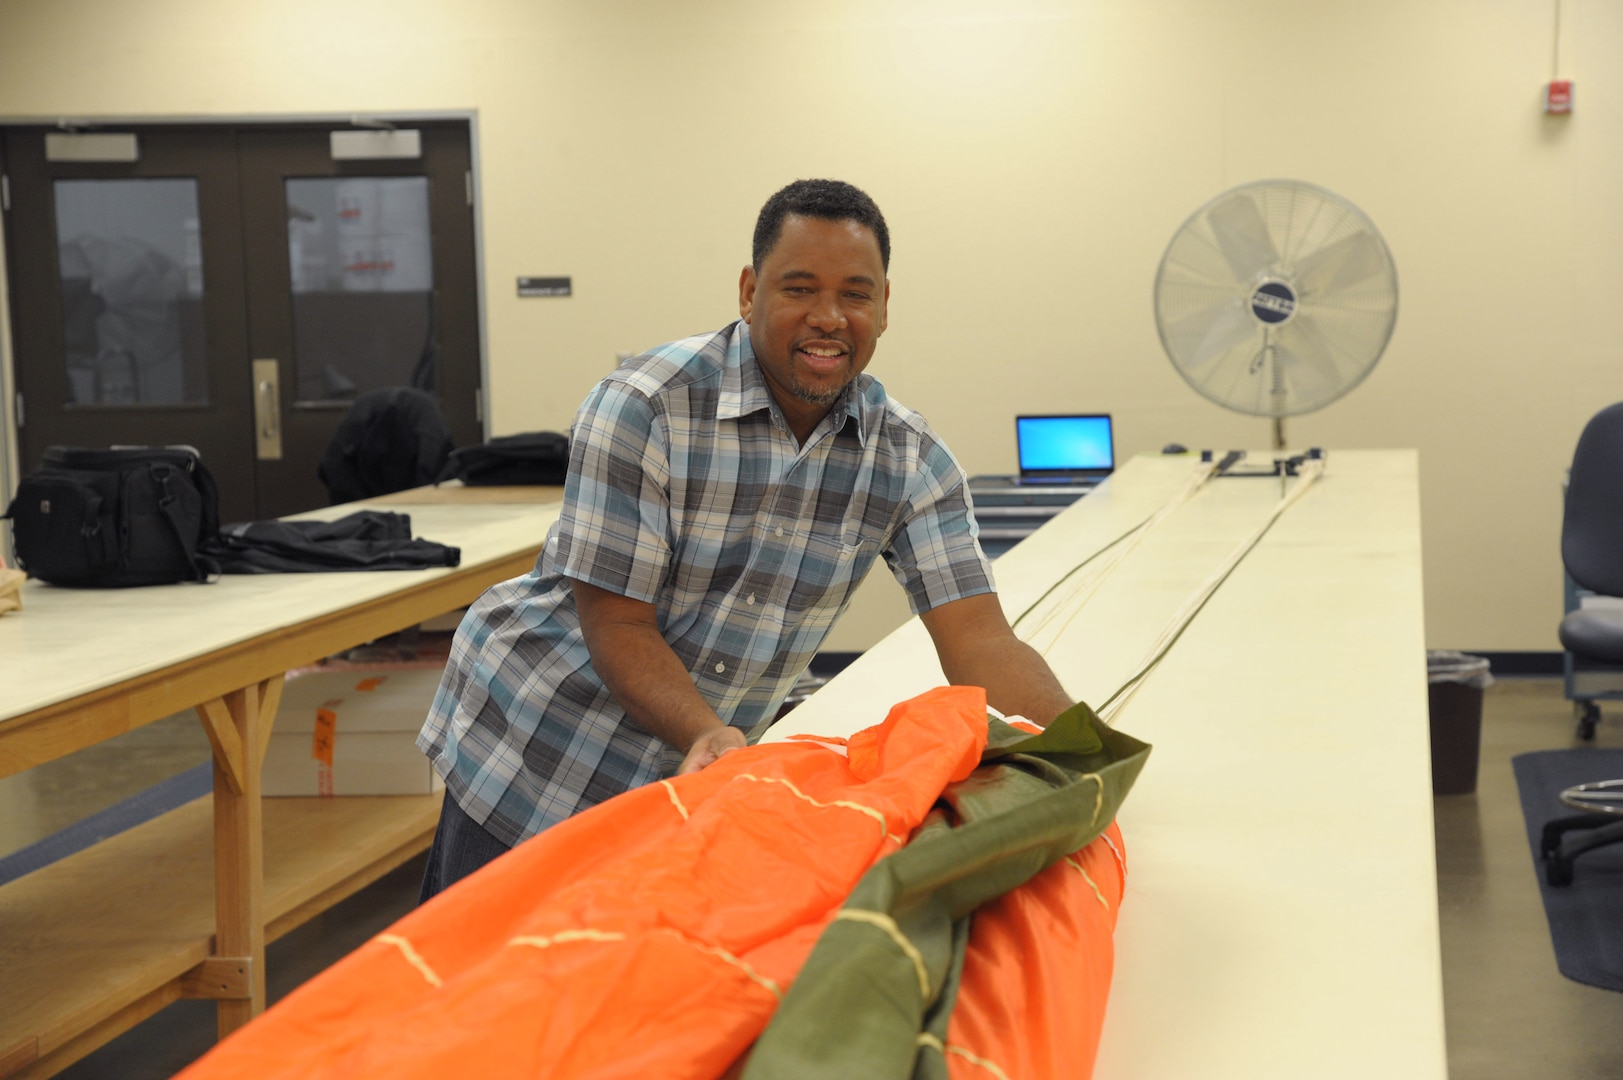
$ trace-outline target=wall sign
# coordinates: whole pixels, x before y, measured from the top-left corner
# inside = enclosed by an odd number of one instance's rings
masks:
[[[517,282],[518,297],[566,297],[572,295],[571,277],[562,277],[518,277]]]

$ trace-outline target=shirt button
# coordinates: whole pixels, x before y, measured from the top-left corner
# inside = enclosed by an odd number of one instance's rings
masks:
[[[752,593],[747,596],[746,601],[747,605],[754,606],[756,603],[756,595]]]
[[[719,674],[725,673],[725,664],[719,661],[715,666],[714,670]]]
[[[774,533],[775,537],[781,538],[784,534],[784,531],[781,525],[775,528]]]

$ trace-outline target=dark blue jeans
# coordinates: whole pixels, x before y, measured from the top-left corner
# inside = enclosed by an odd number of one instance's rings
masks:
[[[510,848],[484,830],[482,826],[463,811],[447,790],[427,862],[419,899],[420,904],[507,852]]]

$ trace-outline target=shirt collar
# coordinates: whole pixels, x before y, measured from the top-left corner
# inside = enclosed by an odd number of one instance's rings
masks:
[[[754,355],[747,324],[740,318],[731,328],[717,405],[717,419],[737,419],[764,409],[775,415],[780,423],[786,423]],[[865,372],[848,386],[830,414],[835,434],[854,422],[852,432],[860,444],[865,444],[869,427],[869,400],[877,389],[878,400],[883,401],[883,389]]]
[[[754,356],[746,323],[741,319],[734,323],[730,329],[717,406],[717,419],[737,419],[764,409],[771,411],[775,410],[775,404]]]

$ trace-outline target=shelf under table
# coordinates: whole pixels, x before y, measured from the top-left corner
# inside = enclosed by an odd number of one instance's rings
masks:
[[[184,977],[209,957],[215,923],[212,800],[206,796],[0,887],[0,1077],[51,1075],[179,998],[193,996]],[[263,799],[266,941],[273,940],[370,883],[429,846],[443,799],[438,794],[400,797],[268,798]]]

